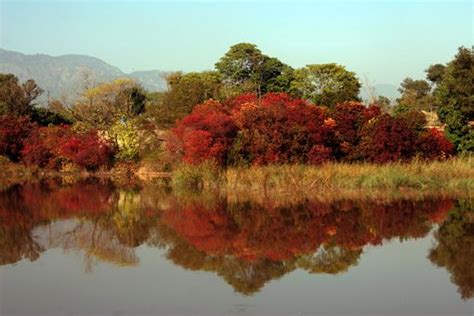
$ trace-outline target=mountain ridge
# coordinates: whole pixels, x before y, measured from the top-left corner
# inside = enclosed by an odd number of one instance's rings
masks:
[[[159,70],[137,71],[128,74],[124,72],[118,67],[111,65],[99,58],[91,56],[78,54],[70,54],[55,56],[44,54],[25,54],[0,48],[0,73],[11,73],[17,76],[21,82],[31,79],[35,80],[40,87],[45,91],[39,101],[45,102],[48,97],[56,98],[71,102],[78,97],[86,83],[89,84],[97,84],[119,78],[131,78],[137,80],[146,89],[150,91],[162,91],[166,89],[166,81],[164,77],[167,73]]]

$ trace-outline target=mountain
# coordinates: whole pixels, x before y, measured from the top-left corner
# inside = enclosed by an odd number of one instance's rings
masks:
[[[34,79],[41,88],[45,91],[40,101],[45,101],[48,95],[53,98],[58,98],[70,101],[76,99],[86,85],[90,85],[125,77],[136,79],[139,82],[149,91],[160,91],[166,89],[166,82],[164,78],[165,73],[157,70],[134,72],[130,74],[126,74],[118,68],[107,63],[100,59],[94,57],[83,55],[72,55],[53,56],[42,54],[28,55],[12,51],[5,50],[0,48],[0,73],[10,73],[14,74],[22,81],[30,79]]]
[[[136,71],[129,74],[130,77],[135,79],[139,81],[146,90],[150,91],[163,91],[167,89],[167,86],[165,78],[168,73],[163,71],[155,70],[151,70],[149,71]]]

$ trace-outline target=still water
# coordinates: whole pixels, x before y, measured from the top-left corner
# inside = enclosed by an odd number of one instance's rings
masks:
[[[447,198],[360,200],[335,199],[331,202],[314,199],[232,198],[220,195],[174,194],[160,187],[117,186],[110,182],[91,179],[68,184],[63,180],[53,180],[12,186],[0,192],[0,315],[308,315],[474,315],[474,217],[472,211],[472,201]]]

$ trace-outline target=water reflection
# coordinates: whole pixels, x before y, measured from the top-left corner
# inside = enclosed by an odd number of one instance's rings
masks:
[[[117,188],[110,182],[91,179],[65,185],[60,179],[12,186],[0,193],[0,265],[14,264],[24,259],[34,261],[49,249],[57,248],[80,254],[87,272],[93,272],[96,264],[103,262],[125,267],[140,265],[136,250],[140,246],[164,249],[169,260],[185,269],[214,272],[240,293],[250,295],[260,291],[266,283],[297,269],[305,270],[309,273],[344,273],[357,264],[366,246],[381,246],[385,241],[395,238],[403,240],[424,237],[434,228],[436,242],[428,256],[433,263],[448,270],[463,299],[473,298],[474,274],[471,267],[474,259],[474,218],[470,203],[444,198],[417,200],[392,199],[384,201],[367,200],[353,201],[343,199],[330,202],[311,200],[290,201],[283,199],[260,201],[242,198],[230,199],[225,196],[177,196],[151,186],[125,189]]]

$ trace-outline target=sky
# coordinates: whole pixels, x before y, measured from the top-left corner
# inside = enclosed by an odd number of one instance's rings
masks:
[[[386,83],[398,85],[404,77],[423,78],[425,69],[431,64],[448,62],[456,53],[459,46],[472,47],[474,37],[473,16],[473,1],[411,1],[355,0],[337,1],[190,1],[112,1],[102,0],[90,1],[0,0],[0,47],[28,54],[42,53],[51,55],[74,54],[83,54],[97,57],[127,72],[152,69],[194,71],[213,69],[215,62],[234,44],[241,42],[255,43],[265,54],[275,57],[296,68],[309,64],[336,62],[357,73],[360,79],[373,83]]]

